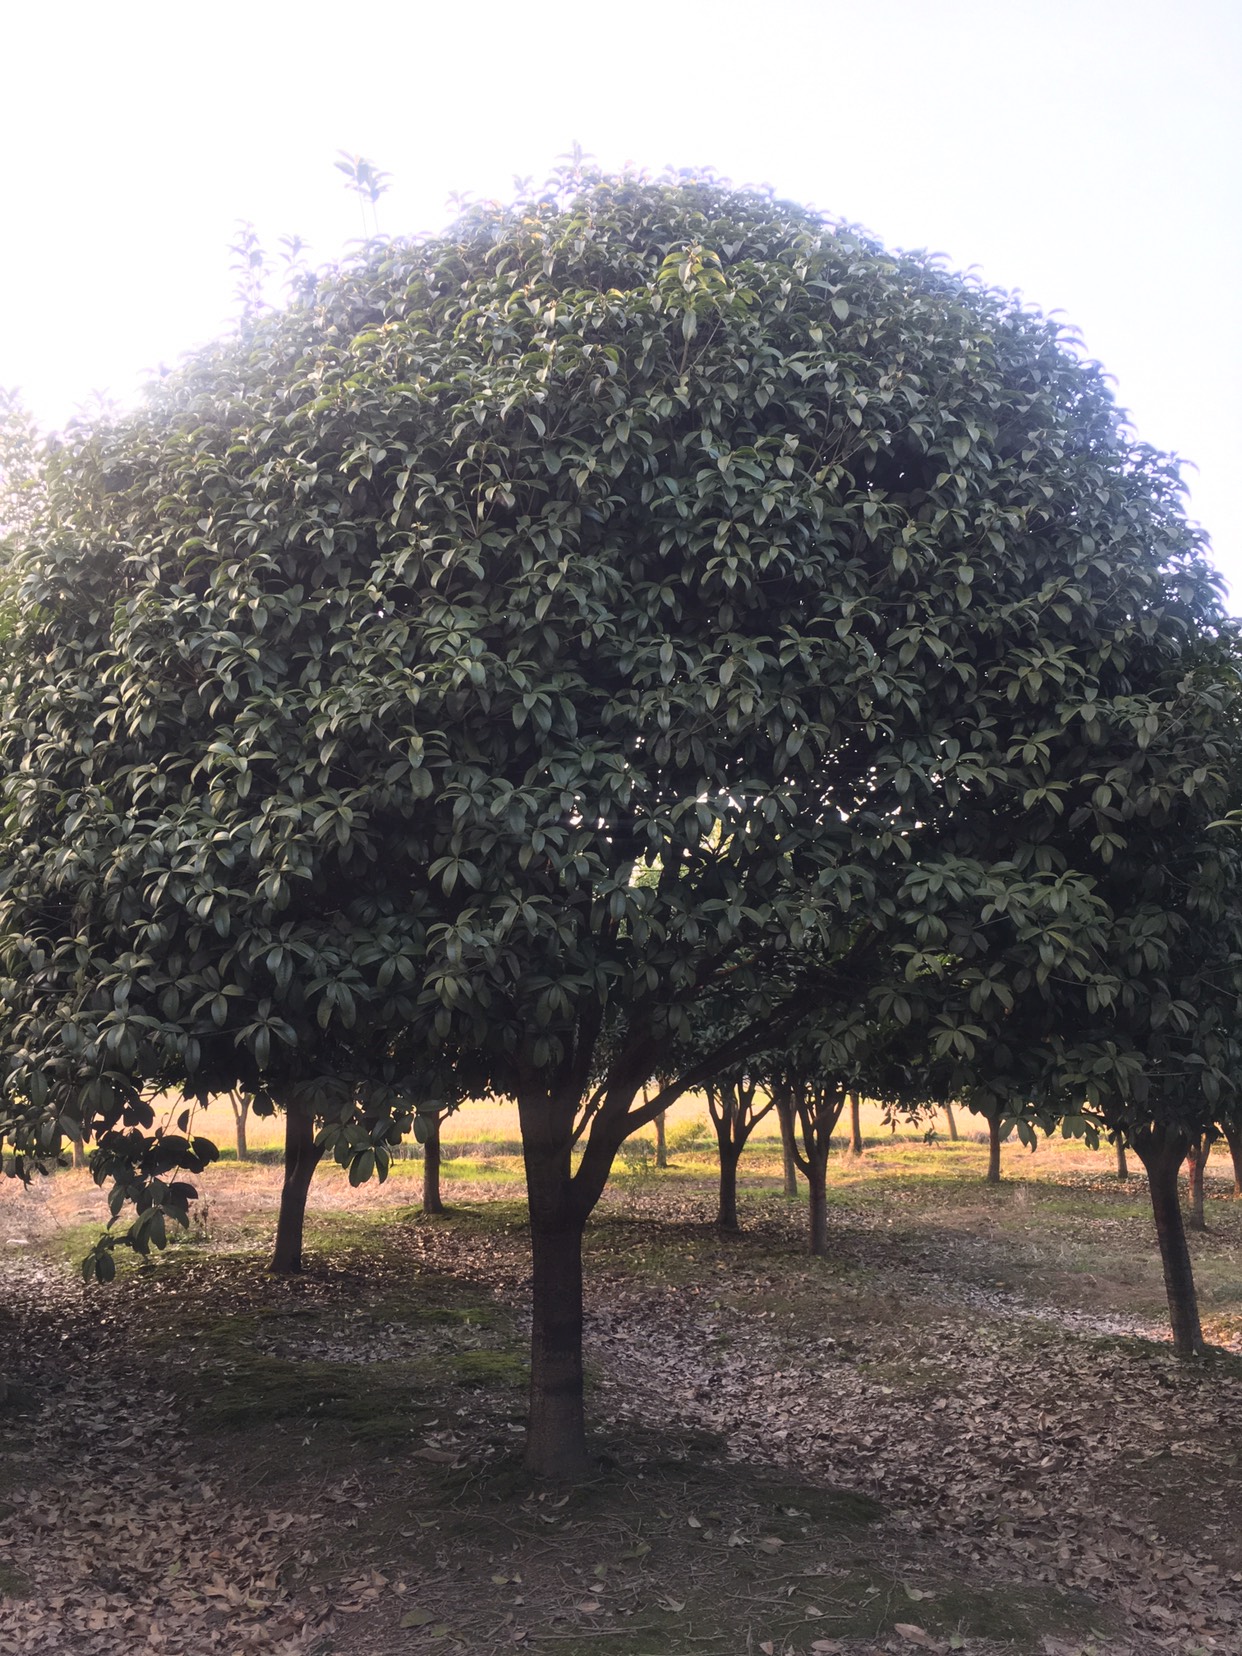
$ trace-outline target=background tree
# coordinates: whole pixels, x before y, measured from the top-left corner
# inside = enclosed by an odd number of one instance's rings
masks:
[[[797,1166],[808,1182],[808,1249],[814,1256],[824,1256],[828,1250],[826,1172],[832,1137],[846,1100],[847,1083],[839,1076],[821,1074],[818,1048],[805,1046],[774,1063],[770,1086],[782,1096],[795,1124],[794,1151]]]
[[[797,1175],[798,1171],[795,1134],[795,1126],[792,1103],[788,1096],[778,1089],[774,1099],[774,1104],[779,1127],[782,1155],[783,1194],[792,1198],[798,1195]]]
[[[1187,1224],[1190,1229],[1203,1232],[1207,1229],[1205,1210],[1205,1174],[1213,1142],[1220,1135],[1213,1124],[1191,1138],[1185,1162],[1187,1178],[1188,1210]]]
[[[852,1154],[856,1156],[861,1155],[864,1149],[861,1127],[861,1097],[857,1090],[853,1090],[849,1093],[850,1119],[850,1149]]]
[[[723,1231],[736,1232],[739,1228],[737,1205],[737,1167],[742,1153],[754,1129],[773,1109],[774,1099],[761,1093],[759,1080],[746,1065],[734,1065],[714,1075],[704,1083],[710,1117],[716,1134],[719,1160],[719,1192],[717,1226]]]
[[[249,1151],[247,1137],[247,1126],[252,1101],[250,1095],[238,1089],[231,1089],[227,1095],[235,1126],[235,1147],[237,1160],[241,1162],[249,1159]]]
[[[1220,1123],[1222,1133],[1225,1138],[1230,1154],[1234,1180],[1234,1197],[1242,1197],[1242,1127],[1233,1119],[1226,1119]]]

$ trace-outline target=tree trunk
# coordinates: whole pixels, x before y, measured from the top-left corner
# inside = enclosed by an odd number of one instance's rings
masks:
[[[82,1134],[72,1136],[72,1164],[75,1169],[85,1169],[88,1165],[88,1159]]]
[[[864,1149],[860,1120],[860,1094],[855,1091],[850,1093],[849,1100],[851,1131],[851,1152],[857,1156],[862,1154]]]
[[[274,1251],[270,1267],[272,1273],[297,1274],[302,1270],[302,1251],[305,1210],[311,1180],[323,1151],[316,1145],[313,1113],[303,1105],[288,1101],[285,1106],[285,1138],[284,1175]]]
[[[1164,1129],[1146,1128],[1135,1135],[1134,1147],[1146,1170],[1169,1307],[1175,1353],[1182,1356],[1198,1355],[1204,1351],[1193,1273],[1179,1199],[1179,1168],[1187,1150],[1184,1136]]]
[[[230,1093],[230,1103],[234,1114],[235,1124],[236,1158],[239,1162],[248,1160],[247,1124],[251,1098],[245,1094]]]
[[[796,1197],[798,1193],[793,1114],[792,1104],[787,1095],[777,1094],[776,1107],[782,1143],[783,1161],[784,1194],[789,1197]]]
[[[958,1142],[959,1136],[956,1124],[954,1112],[951,1104],[946,1103],[944,1107],[949,1138],[950,1142]]]
[[[1235,1185],[1234,1192],[1235,1197],[1242,1197],[1242,1127],[1235,1125],[1224,1125],[1222,1129],[1230,1151]]]
[[[723,1231],[736,1232],[740,1229],[737,1208],[737,1169],[740,1153],[726,1137],[719,1135],[719,1197],[717,1227]]]
[[[656,1137],[656,1168],[661,1169],[668,1169],[668,1160],[666,1130],[666,1112],[662,1110],[654,1117]]]
[[[445,1211],[441,1195],[441,1162],[442,1158],[440,1132],[440,1122],[436,1120],[428,1137],[423,1145],[423,1171],[422,1212],[429,1215],[442,1215]]]
[[[582,1241],[585,1217],[575,1200],[571,1165],[572,1107],[559,1124],[556,1118],[562,1113],[547,1092],[534,1088],[530,1096],[518,1094],[531,1228],[532,1258],[531,1370],[526,1465],[535,1475],[559,1479],[582,1479],[589,1471],[585,1434],[582,1339],[583,1327]]]
[[[562,1479],[581,1479],[589,1471],[586,1453],[582,1348],[583,1318],[582,1225],[548,1229],[535,1225],[532,1217],[532,1330],[530,1403],[526,1451],[526,1466],[539,1476]]]
[[[1126,1181],[1129,1177],[1129,1172],[1125,1146],[1119,1137],[1115,1142],[1116,1158],[1116,1175],[1119,1181]]]
[[[989,1137],[989,1157],[986,1181],[991,1184],[999,1184],[1001,1180],[1001,1141],[999,1116],[988,1117]]]
[[[809,1191],[809,1230],[808,1235],[809,1251],[813,1256],[822,1257],[828,1253],[828,1230],[826,1184],[827,1149],[815,1155],[810,1163],[811,1171],[808,1177]]]
[[[1186,1227],[1199,1233],[1207,1230],[1204,1207],[1204,1174],[1210,1152],[1211,1140],[1205,1133],[1192,1140],[1186,1159],[1188,1184],[1189,1214]]]
[[[586,1450],[582,1347],[583,1317],[582,1237],[586,1218],[602,1189],[616,1146],[611,1144],[588,1187],[577,1189],[572,1164],[573,1127],[578,1098],[555,1094],[536,1081],[517,1091],[531,1229],[532,1262],[531,1369],[525,1464],[532,1474],[553,1479],[582,1480],[591,1471]],[[583,1163],[590,1160],[592,1147],[588,1141]]]

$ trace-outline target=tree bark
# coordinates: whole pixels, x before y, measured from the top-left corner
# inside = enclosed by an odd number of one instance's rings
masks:
[[[543,1477],[578,1480],[587,1474],[582,1351],[583,1312],[582,1247],[583,1226],[570,1223],[549,1227],[535,1223],[532,1212],[532,1326],[530,1403],[526,1451],[527,1468]]]
[[[949,1138],[950,1142],[958,1142],[959,1136],[952,1104],[946,1103],[944,1107]]]
[[[285,1140],[284,1173],[275,1244],[270,1270],[279,1274],[296,1274],[301,1272],[304,1222],[307,1198],[313,1174],[323,1152],[315,1143],[315,1128],[313,1113],[303,1105],[289,1100],[285,1106]]]
[[[531,1228],[532,1274],[531,1368],[526,1457],[527,1469],[537,1476],[565,1480],[583,1480],[590,1470],[586,1446],[582,1348],[583,1316],[582,1241],[585,1221],[604,1180],[596,1177],[595,1187],[576,1191],[572,1166],[572,1137],[577,1098],[560,1097],[539,1083],[517,1090]]]
[[[423,1165],[422,1210],[424,1214],[437,1216],[445,1212],[441,1194],[441,1165],[442,1157],[439,1120],[437,1118],[423,1146]]]
[[[1184,1135],[1168,1129],[1151,1127],[1136,1132],[1133,1145],[1147,1172],[1153,1214],[1160,1250],[1175,1353],[1182,1356],[1200,1355],[1205,1350],[1189,1251],[1179,1198],[1179,1170],[1188,1145]]]
[[[1119,1181],[1126,1181],[1129,1177],[1129,1172],[1125,1146],[1119,1137],[1115,1142],[1116,1158],[1116,1175]]]
[[[826,1185],[827,1150],[813,1157],[810,1163],[808,1209],[809,1228],[808,1233],[809,1252],[816,1257],[822,1257],[828,1253],[828,1227]]]
[[[736,1232],[740,1229],[737,1208],[737,1169],[740,1153],[722,1132],[718,1132],[719,1162],[719,1196],[717,1226],[723,1231]]]
[[[1235,1197],[1242,1197],[1242,1127],[1230,1124],[1221,1127],[1229,1148],[1233,1168]]]
[[[72,1150],[72,1164],[75,1169],[85,1169],[88,1165],[88,1159],[82,1134],[76,1134],[71,1138]]]
[[[988,1120],[989,1134],[989,1157],[986,1181],[991,1184],[999,1184],[1001,1180],[1001,1149],[1000,1120],[999,1116],[989,1116]]]
[[[783,1157],[784,1194],[789,1197],[796,1197],[798,1193],[793,1111],[789,1096],[779,1092],[776,1098],[776,1108],[780,1129]]]
[[[1186,1158],[1188,1185],[1189,1211],[1186,1228],[1199,1232],[1207,1230],[1204,1207],[1204,1175],[1212,1141],[1206,1133],[1192,1140]]]
[[[668,1158],[666,1132],[666,1111],[661,1110],[654,1118],[656,1137],[656,1169],[668,1169]]]
[[[860,1095],[856,1090],[849,1094],[849,1100],[851,1131],[851,1152],[857,1156],[862,1154],[864,1149],[861,1131],[860,1114]]]

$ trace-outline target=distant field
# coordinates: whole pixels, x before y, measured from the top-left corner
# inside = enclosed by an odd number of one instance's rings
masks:
[[[516,1151],[519,1139],[516,1105],[491,1101],[470,1102],[447,1119],[441,1137],[451,1153],[452,1146],[494,1146],[502,1153],[507,1146]],[[880,1107],[864,1102],[862,1113],[863,1138],[872,1143],[923,1143],[929,1128],[934,1128],[938,1143],[948,1140],[944,1114],[920,1124],[901,1124],[895,1134],[885,1122]],[[1076,1142],[1057,1139],[1042,1143],[1036,1156],[1056,1155],[1057,1166],[1094,1170],[1112,1165],[1113,1152],[1108,1146],[1094,1153]],[[194,1129],[215,1141],[226,1155],[231,1153],[234,1142],[234,1118],[227,1100],[220,1097],[194,1116]],[[246,1128],[250,1151],[276,1151],[283,1143],[282,1117],[260,1119],[251,1114]],[[668,1128],[673,1133],[698,1120],[710,1129],[706,1099],[692,1092],[668,1111]],[[955,1114],[961,1140],[982,1143],[987,1136],[981,1121],[963,1109]],[[1013,1141],[1005,1149],[1014,1172],[1024,1168],[1029,1154]],[[1223,1176],[1230,1170],[1225,1146],[1217,1145],[1211,1169]],[[757,1130],[755,1151],[776,1134],[775,1122],[770,1117]],[[836,1138],[837,1149],[845,1145],[848,1123],[843,1119]],[[655,1132],[652,1126],[634,1137],[647,1140],[654,1146]]]
[[[517,1107],[510,1103],[479,1101],[466,1104],[445,1122],[441,1137],[447,1143],[505,1143],[518,1141]],[[226,1149],[234,1143],[234,1117],[226,1098],[213,1100],[207,1111],[196,1113],[194,1128]],[[284,1141],[281,1117],[258,1119],[252,1115],[248,1119],[247,1133],[250,1149],[277,1149]],[[690,1095],[671,1108],[668,1119],[671,1125],[707,1117],[707,1104],[700,1095]],[[650,1134],[654,1141],[654,1128]]]

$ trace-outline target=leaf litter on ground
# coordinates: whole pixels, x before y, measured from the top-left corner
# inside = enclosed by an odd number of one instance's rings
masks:
[[[178,1333],[206,1298],[243,1312],[268,1301],[268,1286],[210,1250],[114,1293],[84,1293],[63,1270],[10,1256],[4,1260],[5,1317],[22,1363],[7,1421],[0,1501],[0,1656],[233,1651],[278,1656],[301,1653],[570,1646],[605,1634],[609,1649],[663,1617],[667,1651],[727,1609],[752,1648],[864,1656],[883,1650],[1039,1651],[1040,1656],[1230,1656],[1241,1624],[1239,1364],[1179,1365],[1161,1344],[1128,1335],[1134,1320],[1040,1299],[1038,1278],[1011,1292],[1022,1238],[964,1233],[908,1194],[838,1210],[831,1260],[802,1259],[798,1211],[766,1197],[750,1204],[743,1238],[722,1242],[710,1228],[710,1197],[699,1182],[638,1182],[610,1193],[592,1237],[588,1347],[601,1434],[634,1487],[658,1488],[663,1519],[619,1537],[613,1496],[557,1509],[524,1496],[480,1517],[469,1501],[509,1475],[521,1410],[510,1396],[436,1399],[450,1409],[354,1478],[306,1451],[275,1470],[254,1443],[255,1477],[222,1442],[192,1435],[175,1385]],[[280,1348],[290,1361],[387,1362],[393,1350],[383,1302],[395,1275],[495,1295],[520,1328],[529,1263],[519,1217],[476,1209],[445,1225],[403,1223],[360,1234],[297,1289],[306,1328]],[[832,1559],[793,1497],[770,1518],[728,1495],[760,1474],[874,1497],[886,1510],[866,1543],[852,1531]],[[1080,1626],[948,1626],[945,1581],[980,1592],[1071,1594]],[[821,1624],[843,1614],[829,1590],[858,1558],[874,1571],[877,1550],[897,1567],[882,1590],[855,1595],[880,1609],[872,1632]],[[424,1490],[400,1523],[393,1488],[410,1493],[412,1455],[430,1479],[457,1478],[457,1494]],[[135,1330],[167,1316],[165,1362],[135,1362]]]

